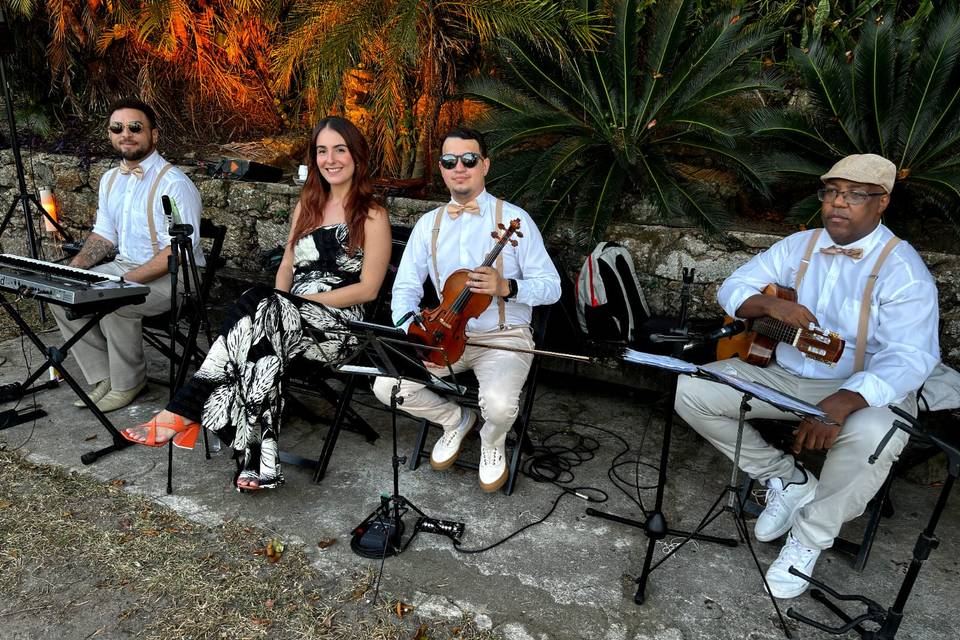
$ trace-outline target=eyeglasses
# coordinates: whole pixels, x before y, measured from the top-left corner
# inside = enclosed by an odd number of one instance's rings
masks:
[[[139,134],[144,128],[143,122],[138,121],[132,121],[125,124],[120,122],[112,122],[108,128],[111,133],[119,135],[124,131],[124,125],[131,134]]]
[[[818,199],[822,202],[833,202],[839,194],[842,198],[847,205],[859,205],[865,203],[869,197],[888,195],[884,192],[867,192],[859,190],[841,191],[835,188],[822,188],[817,191]]]
[[[455,169],[459,160],[467,170],[474,167],[483,159],[480,154],[472,152],[467,152],[459,155],[451,154],[444,154],[440,156],[439,161],[440,165],[445,169],[450,170]]]

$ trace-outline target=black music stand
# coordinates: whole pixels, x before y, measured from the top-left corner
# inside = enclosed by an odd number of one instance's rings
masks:
[[[132,444],[124,438],[105,415],[89,397],[63,365],[70,349],[93,327],[106,315],[121,307],[130,304],[143,304],[147,295],[145,286],[143,295],[125,298],[119,303],[97,303],[93,305],[72,307],[72,311],[78,315],[91,314],[89,320],[68,340],[59,347],[47,347],[28,324],[23,319],[2,293],[0,293],[0,304],[22,331],[45,357],[44,362],[21,383],[18,383],[15,390],[5,396],[5,400],[18,400],[37,389],[30,386],[46,371],[51,367],[55,368],[77,396],[90,410],[111,436],[112,444],[98,450],[85,453],[81,456],[82,463],[88,465],[107,454]],[[4,429],[38,417],[36,414],[19,415],[14,408],[0,413],[0,429]]]
[[[878,602],[861,595],[840,594],[825,584],[790,567],[790,572],[804,579],[816,588],[811,590],[811,597],[823,605],[844,624],[837,626],[830,626],[807,617],[790,607],[786,613],[790,617],[832,635],[843,635],[854,630],[863,640],[894,640],[904,617],[904,609],[924,562],[928,559],[931,552],[940,545],[935,532],[953,487],[960,473],[960,448],[924,431],[916,419],[898,407],[891,405],[890,409],[907,422],[895,420],[892,427],[868,461],[873,464],[896,430],[901,429],[918,439],[942,449],[947,458],[948,476],[944,482],[928,521],[919,535],[913,549],[912,559],[901,584],[893,605],[885,610]],[[853,617],[829,599],[859,603],[867,607],[866,613]],[[877,625],[877,629],[865,629],[864,622]]]
[[[702,531],[723,513],[730,513],[740,540],[746,544],[787,638],[792,638],[776,599],[769,592],[765,573],[755,552],[745,520],[743,505],[739,500],[739,460],[746,414],[750,409],[749,402],[755,398],[771,405],[780,410],[805,418],[826,419],[826,414],[822,409],[764,385],[727,374],[699,367],[676,358],[627,350],[625,357],[627,361],[670,371],[674,373],[694,376],[729,386],[743,394],[740,406],[737,437],[729,481],[692,532],[686,534],[683,539],[658,561],[652,564],[652,547],[657,540],[651,536],[641,575],[638,581],[643,589],[651,573],[693,539],[703,539]],[[589,514],[617,521],[623,520],[588,509]],[[728,498],[726,504],[722,504],[724,497]],[[638,590],[638,597],[643,593]]]
[[[357,555],[370,558],[383,558],[399,554],[407,548],[418,532],[437,533],[458,541],[464,530],[464,523],[431,518],[399,492],[399,467],[407,461],[398,452],[397,406],[403,402],[398,396],[400,380],[410,380],[436,388],[461,389],[456,383],[443,380],[427,370],[417,350],[432,348],[408,341],[407,333],[397,328],[360,321],[347,321],[349,332],[360,340],[360,345],[352,358],[338,367],[338,371],[356,375],[385,376],[398,379],[392,390],[391,397],[393,495],[381,495],[381,505],[354,528],[350,547]],[[402,518],[411,509],[419,515],[414,532],[406,541],[402,541],[405,526]],[[364,354],[368,362],[360,365],[355,359]]]
[[[679,359],[687,347],[703,340],[703,336],[690,335],[687,319],[689,302],[692,296],[690,289],[694,281],[695,269],[683,268],[683,284],[680,295],[681,305],[678,326],[668,334],[657,335],[657,342],[671,343],[674,357],[665,357],[657,364],[647,362],[643,363],[670,371],[672,382],[664,413],[664,426],[658,470],[658,477],[654,508],[649,511],[645,510],[641,501],[639,505],[644,516],[644,522],[589,508],[585,510],[586,514],[642,529],[648,540],[643,567],[640,575],[636,580],[638,587],[634,597],[635,603],[639,605],[645,601],[647,584],[650,574],[660,563],[652,564],[657,542],[669,535],[733,547],[738,546],[735,539],[710,536],[699,533],[671,529],[663,512],[663,504],[667,482],[668,465],[672,436],[677,377],[679,373],[697,372],[697,367]],[[661,357],[643,353],[656,359]]]

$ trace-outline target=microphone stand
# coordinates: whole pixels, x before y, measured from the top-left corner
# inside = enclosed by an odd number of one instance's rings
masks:
[[[736,539],[711,536],[695,532],[682,531],[670,528],[662,509],[667,482],[667,471],[669,458],[677,384],[677,374],[673,374],[669,398],[664,409],[664,426],[658,473],[658,478],[654,508],[650,511],[644,513],[645,518],[643,522],[588,508],[585,514],[617,522],[642,529],[648,540],[644,561],[640,576],[636,580],[638,588],[634,598],[635,603],[639,605],[644,603],[646,596],[646,589],[650,575],[661,563],[653,564],[653,558],[657,543],[668,535],[675,536],[734,547],[738,544]],[[692,342],[688,324],[688,309],[695,270],[691,268],[684,268],[680,297],[681,306],[678,324],[668,335],[659,336],[660,341],[673,343],[673,356],[681,359],[686,345]]]
[[[184,384],[188,368],[196,348],[196,340],[202,323],[205,330],[208,344],[212,344],[209,320],[204,306],[199,298],[200,279],[193,250],[192,236],[194,229],[192,225],[172,221],[169,197],[165,195],[161,198],[164,210],[171,222],[168,227],[168,232],[171,237],[171,252],[168,258],[168,268],[171,290],[169,319],[170,351],[169,387],[171,400],[177,390]],[[179,325],[182,307],[191,308],[197,316],[192,317],[179,363],[176,367]],[[168,442],[168,472],[166,492],[172,494],[173,439]],[[211,459],[207,429],[202,429],[206,459]],[[179,301],[178,290],[181,278],[183,285],[183,303]]]

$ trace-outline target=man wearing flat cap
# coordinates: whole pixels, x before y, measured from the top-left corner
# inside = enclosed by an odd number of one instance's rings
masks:
[[[863,154],[844,157],[821,177],[820,199],[823,228],[800,232],[781,240],[735,271],[718,289],[718,301],[728,314],[747,321],[767,316],[796,327],[818,326],[838,333],[847,344],[839,361],[833,366],[803,356],[794,345],[778,343],[774,363],[764,369],[733,358],[710,364],[710,368],[771,387],[822,408],[828,419],[802,419],[796,428],[793,455],[804,449],[828,450],[819,480],[788,454],[766,443],[749,422],[745,426],[739,464],[743,471],[767,486],[766,506],[755,525],[755,538],[766,543],[787,535],[782,551],[766,572],[767,587],[776,598],[794,598],[806,590],[808,582],[788,572],[791,566],[810,576],[821,551],[830,548],[843,523],[860,515],[881,486],[908,438],[904,431],[896,431],[874,464],[868,462],[896,418],[887,406],[893,404],[916,416],[915,393],[939,361],[937,292],[935,282],[917,252],[880,222],[896,178],[896,165],[879,155]],[[675,407],[679,416],[732,460],[742,393],[708,380],[682,376],[678,384]],[[765,403],[753,399],[747,418],[800,420]],[[796,289],[796,303],[760,293],[769,284]]]

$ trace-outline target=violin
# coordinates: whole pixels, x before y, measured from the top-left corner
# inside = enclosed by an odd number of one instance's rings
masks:
[[[471,269],[459,269],[450,274],[443,286],[439,305],[422,313],[420,322],[411,323],[407,334],[414,340],[433,349],[423,349],[420,355],[425,360],[437,366],[445,367],[459,360],[466,346],[466,325],[469,320],[480,316],[491,303],[494,296],[471,292],[468,280]],[[520,218],[511,221],[508,227],[499,223],[500,232],[494,231],[490,235],[498,242],[486,256],[481,266],[491,266],[503,249],[508,243],[515,247],[519,243],[510,236],[524,237],[520,231]]]

